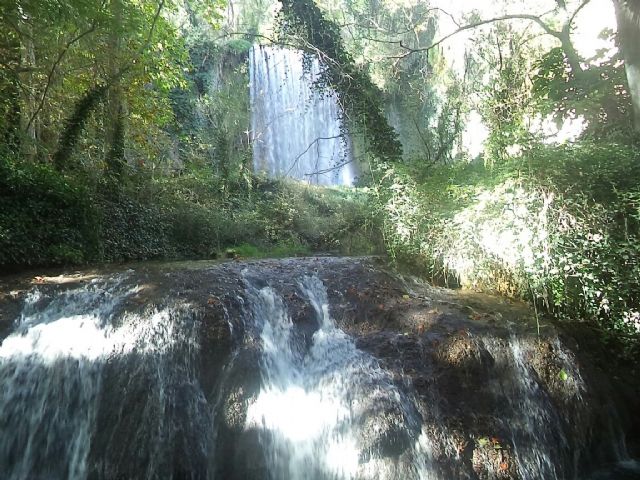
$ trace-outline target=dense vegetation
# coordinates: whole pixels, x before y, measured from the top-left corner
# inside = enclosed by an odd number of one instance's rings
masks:
[[[48,165],[19,164],[4,159],[0,165],[0,200],[4,208],[0,214],[0,264],[10,268],[39,265],[70,265],[91,262],[114,262],[151,259],[191,259],[245,256],[280,256],[317,251],[349,254],[382,251],[383,247],[377,239],[377,219],[373,218],[364,194],[357,191],[326,189],[279,180],[253,179],[250,185],[234,185],[231,190],[209,169],[192,171],[173,177],[164,177],[155,180],[145,177],[132,177],[123,185],[108,179],[90,188],[86,179],[62,175]]]
[[[618,0],[611,3],[619,29],[601,32],[622,48],[601,48],[593,58],[582,58],[572,37],[587,2],[570,1],[521,6],[506,1],[494,18],[470,9],[457,17],[434,2],[280,1],[277,15],[271,2],[233,2],[232,8],[221,1],[2,1],[0,44],[0,265],[2,269],[152,259],[276,255],[316,252],[366,253],[387,251],[390,259],[438,281],[507,294],[533,301],[539,311],[562,319],[588,321],[619,337],[632,338],[640,333],[640,169],[639,165],[640,81],[629,73],[639,65],[637,10],[634,2]],[[325,189],[262,177],[252,171],[247,54],[253,43],[270,41],[299,48],[325,62],[317,88],[336,90],[362,171],[359,189]],[[584,125],[579,133],[563,139],[539,126],[572,121]],[[467,143],[473,118],[479,118],[487,131],[481,150],[474,151]],[[461,62],[442,46],[457,34],[470,35]],[[441,32],[440,26],[453,17],[453,37]]]

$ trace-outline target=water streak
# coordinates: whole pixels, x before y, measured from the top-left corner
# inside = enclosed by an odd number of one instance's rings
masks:
[[[121,311],[123,303],[141,288],[126,285],[122,276],[111,279],[97,279],[84,286],[57,293],[53,297],[36,289],[29,294],[14,330],[0,345],[0,478],[8,480],[57,479],[81,480],[91,476],[99,478],[169,478],[177,462],[173,455],[184,438],[190,435],[188,449],[180,461],[188,472],[195,473],[203,468],[190,461],[198,456],[206,458],[209,454],[210,421],[205,398],[197,383],[194,368],[197,349],[197,324],[188,306],[178,304],[136,313]]]
[[[320,185],[352,185],[356,174],[352,161],[350,140],[342,127],[341,112],[336,94],[330,91],[319,92],[313,86],[318,77],[321,68],[317,59],[311,59],[309,72],[305,72],[303,66],[303,54],[299,51],[270,46],[255,46],[250,52],[250,90],[252,114],[252,134],[254,165],[255,171],[263,171],[273,177],[285,176]]]
[[[305,277],[298,285],[313,307],[319,328],[313,334],[309,348],[295,333],[295,327],[280,296],[270,286],[259,289],[249,286],[249,293],[254,318],[261,327],[263,386],[255,402],[248,408],[246,428],[260,428],[263,432],[271,477],[292,479],[315,478],[397,478],[399,468],[405,468],[403,478],[416,478],[414,467],[409,463],[399,467],[383,460],[386,456],[400,453],[418,439],[420,419],[408,397],[393,384],[389,374],[380,367],[375,359],[356,348],[351,338],[337,328],[329,315],[326,289],[317,277]]]

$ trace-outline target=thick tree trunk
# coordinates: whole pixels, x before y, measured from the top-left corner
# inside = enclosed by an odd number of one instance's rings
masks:
[[[633,107],[633,113],[634,129],[640,134],[640,26],[637,15],[630,7],[630,2],[623,2],[616,0],[614,2],[618,27],[618,38],[619,44],[625,64],[625,69]]]

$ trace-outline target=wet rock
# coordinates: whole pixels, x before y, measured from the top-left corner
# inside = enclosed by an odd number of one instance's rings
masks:
[[[560,336],[550,327],[538,338],[530,310],[525,305],[490,296],[442,289],[398,276],[375,260],[326,257],[242,262],[194,262],[182,264],[133,266],[126,285],[141,287],[114,316],[115,325],[125,322],[123,313],[150,310],[179,300],[194,321],[194,340],[165,353],[166,364],[185,365],[185,369],[168,383],[171,400],[161,402],[155,376],[164,370],[153,367],[141,353],[107,363],[103,378],[103,389],[89,461],[92,479],[141,478],[148,469],[158,444],[164,460],[154,467],[161,477],[188,478],[263,479],[270,460],[263,451],[270,438],[257,428],[246,426],[247,409],[255,400],[261,386],[259,337],[246,319],[246,270],[257,286],[273,288],[286,302],[296,333],[291,337],[307,350],[319,325],[314,312],[298,284],[306,274],[323,278],[329,295],[331,315],[339,326],[352,336],[358,348],[373,356],[386,373],[387,384],[405,395],[400,403],[414,405],[414,410],[402,410],[382,395],[361,398],[350,407],[357,423],[361,465],[377,461],[410,473],[411,450],[426,436],[434,470],[440,478],[518,479],[523,477],[518,467],[530,446],[541,449],[556,466],[559,478],[583,478],[620,454],[623,439],[640,444],[638,421],[638,384],[631,372],[609,362],[610,353],[577,327]],[[11,327],[25,296],[10,294],[25,285],[4,282],[0,294],[0,335]],[[54,294],[70,286],[48,283],[43,275],[42,292]],[[169,424],[149,426],[141,435],[141,424],[152,425],[151,418],[171,418]],[[529,432],[536,429],[544,434],[538,438]],[[516,452],[515,442],[528,446]],[[210,436],[195,433],[208,430]]]
[[[473,469],[478,478],[482,480],[514,480],[520,478],[516,467],[517,463],[513,457],[513,453],[502,446],[497,438],[480,437],[473,451]]]
[[[222,420],[226,428],[232,432],[239,433],[244,429],[245,425],[247,409],[250,402],[255,400],[260,388],[261,380],[259,367],[260,361],[260,355],[256,346],[245,346],[238,351],[225,370],[224,377],[219,385],[222,402]]]
[[[415,412],[416,418],[407,418],[404,412],[399,409],[397,404],[390,402],[383,397],[375,399],[370,399],[369,404],[360,414],[362,420],[359,426],[359,444],[361,448],[361,459],[366,460],[373,455],[377,457],[396,457],[401,455],[417,438],[420,432],[420,425],[417,420],[417,412]]]

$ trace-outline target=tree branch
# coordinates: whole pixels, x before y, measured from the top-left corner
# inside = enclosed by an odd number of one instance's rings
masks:
[[[52,83],[55,72],[57,68],[72,45],[91,33],[96,29],[96,22],[94,22],[89,29],[77,35],[68,41],[59,53],[50,70],[47,77],[47,81],[39,102],[38,106],[29,119],[25,130],[28,131],[38,115],[43,108],[47,95]],[[104,6],[104,0],[102,6]]]
[[[150,46],[154,32],[162,10],[167,0],[160,0],[154,16],[150,30],[146,40],[144,44],[142,44],[137,53],[138,56],[141,56],[148,47]],[[128,64],[108,77],[106,83],[104,84],[107,88],[112,86],[116,81],[132,68],[135,63],[135,59],[134,61]]]
[[[309,173],[305,173],[304,176],[309,176],[320,175],[334,171],[339,169],[353,162],[353,159],[351,159],[339,164],[332,167],[321,170],[317,170],[314,172]]]
[[[343,133],[338,135],[329,137],[319,137],[312,141],[304,151],[297,155],[286,174],[287,176],[291,172],[298,162],[302,156],[304,156],[314,145],[318,144],[320,140],[330,140],[344,137]]]
[[[483,20],[462,26],[450,33],[442,37],[428,46],[415,48],[405,45],[401,40],[399,43],[400,47],[407,51],[403,55],[388,58],[404,58],[413,53],[422,52],[427,52],[441,44],[450,38],[464,31],[474,29],[484,25],[501,21],[518,19],[531,21],[537,24],[548,34],[556,38],[561,39],[562,34],[548,26],[539,16],[528,14],[510,14]],[[586,0],[582,3],[588,3],[589,0]]]
[[[574,12],[571,16],[567,22],[568,25],[571,25],[578,14],[589,2],[590,4],[590,0],[583,0],[583,1]]]

